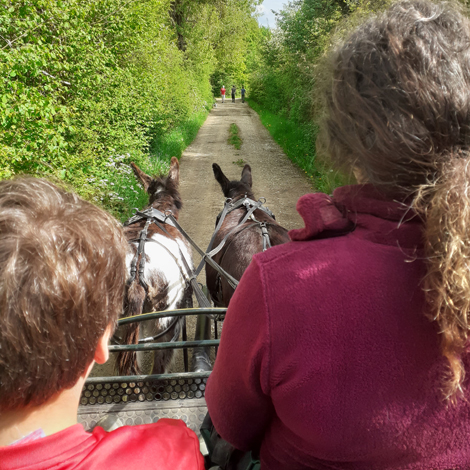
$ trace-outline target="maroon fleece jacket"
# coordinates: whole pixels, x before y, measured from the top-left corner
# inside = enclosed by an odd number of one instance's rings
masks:
[[[227,313],[215,366],[207,385],[206,398],[211,417],[220,435],[240,449],[246,450],[260,446],[262,470],[345,469],[351,470],[470,469],[470,402],[460,399],[455,407],[446,405],[440,388],[447,364],[440,354],[437,325],[427,319],[422,284],[424,273],[422,223],[406,205],[384,198],[371,185],[339,187],[332,198],[324,194],[309,194],[299,200],[297,207],[305,222],[305,229],[290,231],[292,243],[274,247],[255,256],[237,288]]]

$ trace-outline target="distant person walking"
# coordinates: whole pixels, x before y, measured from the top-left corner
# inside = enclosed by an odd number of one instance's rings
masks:
[[[220,91],[221,92],[222,102],[223,103],[225,102],[225,98],[226,90],[224,86],[225,85],[223,85]]]
[[[241,95],[242,103],[246,102],[245,101],[245,97],[246,89],[245,90],[244,85],[242,85],[241,91]]]
[[[233,103],[235,103],[235,98],[236,88],[234,84],[231,89],[232,104]]]

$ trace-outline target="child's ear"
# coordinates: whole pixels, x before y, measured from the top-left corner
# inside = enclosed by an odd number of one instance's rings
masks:
[[[111,324],[110,326],[109,324],[104,333],[99,340],[96,348],[94,357],[94,361],[99,364],[104,364],[109,358],[109,354],[108,345],[112,330]]]

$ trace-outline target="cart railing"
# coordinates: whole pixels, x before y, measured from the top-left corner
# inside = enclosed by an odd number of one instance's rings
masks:
[[[122,318],[118,321],[118,325],[177,316],[187,317],[197,315],[198,319],[195,332],[188,342],[185,322],[183,323],[182,334],[183,341],[159,343],[143,343],[135,345],[109,345],[111,354],[123,350],[142,351],[171,348],[183,349],[185,372],[162,374],[94,377],[88,378],[82,391],[78,413],[78,420],[87,430],[91,430],[97,425],[103,426],[107,431],[123,425],[135,425],[154,422],[161,418],[176,418],[184,420],[188,426],[199,435],[199,430],[207,411],[204,397],[206,384],[211,371],[207,370],[200,372],[189,371],[187,350],[193,348],[193,361],[198,354],[202,356],[213,347],[216,353],[219,342],[217,324],[227,309],[215,308],[192,308],[188,309],[146,313],[135,317]],[[215,323],[214,334],[211,334],[211,320]]]
[[[152,380],[195,379],[206,378],[210,375],[210,371],[200,372],[192,372],[188,370],[187,349],[194,348],[203,348],[218,347],[220,340],[217,336],[217,326],[220,316],[225,314],[227,308],[190,308],[186,309],[180,309],[158,312],[152,312],[130,317],[125,317],[118,320],[118,326],[124,325],[135,322],[139,322],[160,319],[158,318],[181,316],[185,318],[189,316],[201,316],[198,318],[211,318],[214,322],[215,339],[205,339],[202,333],[200,334],[204,339],[187,340],[186,321],[183,325],[183,341],[146,343],[127,345],[110,345],[108,348],[111,353],[122,351],[147,351],[167,349],[184,349],[185,355],[185,372],[161,374],[120,376],[112,376],[94,377],[88,378],[85,385],[105,382],[109,383],[126,382],[136,382]]]

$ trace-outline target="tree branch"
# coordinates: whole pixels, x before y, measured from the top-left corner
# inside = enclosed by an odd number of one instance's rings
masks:
[[[24,33],[18,37],[11,41],[7,41],[7,45],[1,48],[1,50],[5,49],[9,46],[11,48],[13,43],[17,41],[30,33],[34,31],[41,26],[42,26],[48,22],[46,21],[44,21],[32,29],[29,30]]]

